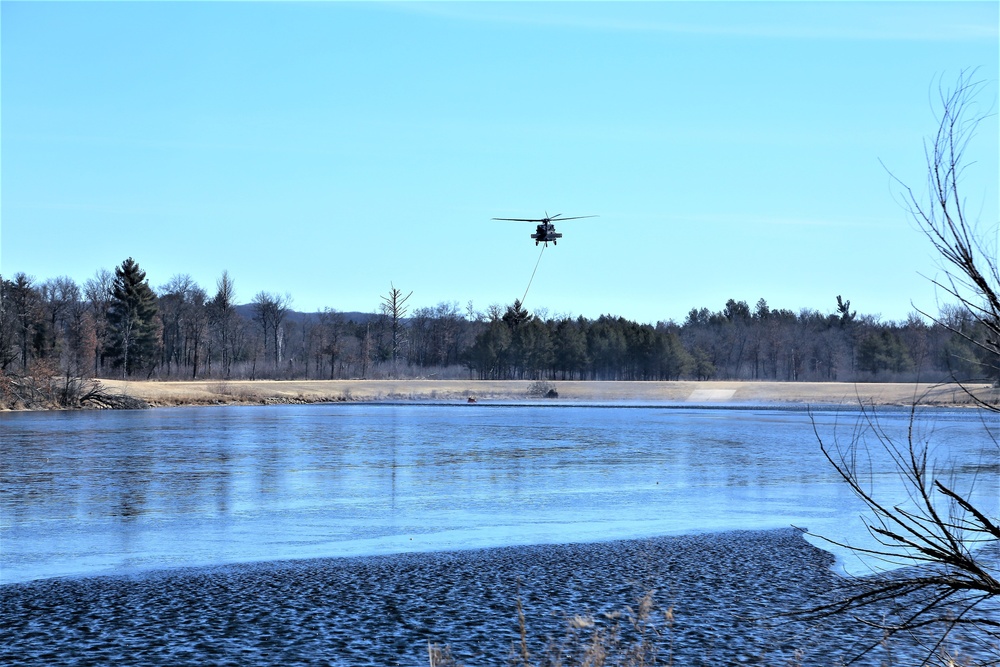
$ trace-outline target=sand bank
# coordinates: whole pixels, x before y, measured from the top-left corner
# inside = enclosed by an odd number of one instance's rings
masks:
[[[522,400],[531,398],[531,381],[421,380],[241,381],[137,381],[101,380],[111,391],[121,391],[155,406],[212,405],[416,400],[435,401],[461,401]],[[601,401],[659,403],[726,404],[776,403],[781,404],[850,405],[860,402],[877,405],[911,405],[916,400],[926,405],[963,406],[974,404],[966,391],[956,385],[897,383],[777,382],[680,381],[672,382],[616,382],[557,381],[549,383],[557,390],[559,402],[597,402]],[[985,383],[966,386],[983,400],[996,400],[997,391]]]
[[[29,665],[260,665],[427,666],[427,642],[448,643],[464,665],[505,666],[512,642],[518,641],[516,597],[523,599],[530,650],[537,656],[544,651],[546,637],[562,637],[568,617],[620,610],[653,589],[661,609],[673,608],[676,621],[668,631],[658,613],[663,661],[694,665],[787,664],[834,665],[849,660],[851,644],[868,631],[846,614],[819,628],[791,622],[760,624],[747,619],[813,605],[837,585],[830,555],[807,543],[796,529],[753,531],[582,544],[505,547],[484,550],[276,562],[171,570],[119,577],[60,578],[3,586],[4,607],[0,612],[0,661]],[[894,646],[893,657],[901,664],[916,664],[916,656]],[[857,664],[874,667],[887,656],[881,651]]]

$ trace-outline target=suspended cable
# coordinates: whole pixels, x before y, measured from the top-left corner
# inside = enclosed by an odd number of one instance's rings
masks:
[[[540,254],[530,278],[523,297],[520,302],[523,308],[525,300],[540,262],[542,254],[547,246],[547,243],[542,246]]]

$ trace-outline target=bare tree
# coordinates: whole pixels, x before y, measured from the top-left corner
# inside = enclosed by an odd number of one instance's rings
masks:
[[[6,371],[19,356],[19,346],[17,342],[17,327],[18,327],[16,302],[14,297],[15,283],[0,276],[0,374]]]
[[[397,374],[397,363],[400,351],[405,341],[405,331],[403,321],[408,311],[406,303],[412,295],[412,291],[404,297],[402,292],[391,283],[391,289],[388,295],[381,297],[383,302],[381,310],[390,320],[391,333],[390,348],[390,354],[393,377]]]
[[[114,280],[114,272],[103,268],[95,271],[95,276],[84,283],[84,296],[87,302],[94,327],[94,351],[93,356],[95,377],[100,374],[105,350],[108,344],[108,314],[110,310]]]
[[[170,376],[172,363],[178,370],[186,361],[187,356],[185,331],[190,309],[193,291],[199,289],[189,274],[175,274],[168,282],[159,288],[159,314],[162,324],[162,364],[166,375]]]
[[[968,164],[965,159],[965,153],[981,122],[992,115],[992,110],[980,111],[976,101],[986,82],[974,80],[974,71],[960,73],[953,89],[938,88],[941,111],[937,133],[925,146],[928,176],[926,201],[898,179],[908,211],[932,244],[942,264],[945,277],[931,279],[934,285],[959,304],[986,333],[978,336],[968,330],[951,327],[947,321],[918,309],[921,314],[942,325],[992,358],[1000,360],[1000,279],[995,248],[985,244],[974,221],[968,217],[966,202],[960,192],[960,183]],[[982,407],[997,411],[997,404],[980,401]],[[994,363],[994,371],[1000,370],[1000,364]],[[995,371],[993,381],[999,377]]]
[[[876,562],[917,566],[850,580],[842,595],[803,614],[811,618],[850,613],[875,631],[856,657],[864,655],[888,639],[910,636],[927,649],[922,663],[955,664],[946,650],[947,638],[960,631],[965,642],[990,655],[989,664],[1000,662],[1000,617],[996,611],[1000,593],[1000,520],[975,504],[972,488],[959,489],[945,479],[929,457],[931,442],[920,441],[914,431],[919,399],[915,401],[905,442],[895,439],[881,427],[877,415],[869,409],[848,443],[819,441],[825,457],[869,511],[868,529],[875,541],[873,548],[841,545]],[[978,329],[958,328],[952,316],[933,319],[992,357],[995,365],[1000,359],[1000,277],[994,248],[986,247],[967,214],[958,186],[965,167],[963,156],[980,123],[988,114],[976,113],[974,99],[985,85],[972,79],[972,73],[961,72],[953,90],[938,89],[941,109],[937,134],[926,147],[929,201],[923,202],[903,183],[908,210],[941,257],[945,278],[932,280],[980,325]],[[867,466],[870,445],[887,453],[905,487],[906,499],[886,500],[872,481]],[[1000,462],[1000,445],[984,420],[985,442],[991,453],[984,470],[994,484],[996,467]],[[998,412],[996,402],[967,390],[982,409]]]
[[[293,298],[287,291],[283,296],[274,295],[273,300],[273,331],[274,341],[273,349],[275,357],[275,366],[276,368],[282,363],[282,354],[284,339],[284,331],[282,325],[289,311]]]
[[[72,317],[72,310],[80,302],[81,294],[80,289],[69,276],[61,276],[44,281],[39,288],[39,292],[45,317],[45,334],[42,341],[43,353],[47,356],[61,357],[66,352],[69,323]]]
[[[316,352],[327,357],[330,367],[329,379],[335,379],[338,360],[341,356],[343,346],[342,341],[345,324],[343,314],[331,308],[325,308],[319,316],[320,336],[320,349]]]
[[[282,360],[282,349],[283,335],[282,324],[289,311],[292,300],[291,295],[287,293],[283,296],[261,291],[254,298],[252,303],[256,320],[261,324],[263,336],[265,357],[267,355],[269,343],[275,370],[277,370]]]

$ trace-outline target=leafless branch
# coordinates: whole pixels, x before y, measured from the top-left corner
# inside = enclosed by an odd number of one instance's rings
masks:
[[[814,423],[814,430],[825,458],[867,509],[866,526],[876,546],[862,547],[825,540],[874,561],[905,567],[849,579],[834,598],[792,616],[813,620],[850,613],[858,622],[876,631],[861,648],[856,660],[897,635],[906,634],[926,649],[924,665],[935,660],[953,665],[944,650],[946,640],[958,628],[999,652],[1000,625],[996,607],[1000,596],[1000,519],[989,516],[972,501],[972,489],[958,490],[936,478],[927,443],[919,441],[915,432],[919,397],[915,397],[904,444],[882,427],[877,412],[861,403],[862,415],[848,444],[825,440]],[[993,111],[980,112],[974,101],[984,87],[972,71],[962,71],[952,89],[937,88],[941,111],[937,133],[926,144],[928,201],[924,202],[906,185],[892,176],[903,189],[906,208],[940,257],[946,277],[930,281],[958,304],[975,325],[971,331],[920,311],[971,344],[997,367],[1000,356],[1000,277],[995,248],[987,247],[967,214],[958,183],[967,165],[964,155],[980,124]],[[906,490],[903,501],[886,502],[874,486],[871,444],[888,457]],[[981,409],[998,412],[1000,407],[959,384]],[[988,437],[996,444],[990,429],[984,424]],[[989,663],[1000,664],[999,653]]]

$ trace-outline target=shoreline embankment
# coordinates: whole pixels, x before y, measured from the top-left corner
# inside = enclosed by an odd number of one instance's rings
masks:
[[[748,404],[848,405],[970,407],[976,405],[976,399],[994,403],[999,391],[988,384],[875,383],[731,381],[547,381],[544,386],[555,390],[555,396],[545,400],[564,402],[620,402],[662,404],[712,404],[725,405]],[[150,381],[100,380],[110,392],[121,393],[144,401],[153,407],[228,405],[295,404],[348,402],[406,401],[479,402],[543,399],[538,383],[530,381],[448,380],[407,379],[403,380],[242,380]]]

